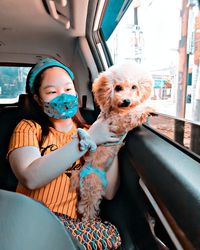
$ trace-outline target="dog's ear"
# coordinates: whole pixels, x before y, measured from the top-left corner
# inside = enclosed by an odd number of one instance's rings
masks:
[[[100,107],[101,110],[106,112],[110,107],[111,103],[111,102],[112,84],[110,83],[108,78],[107,78],[102,72],[97,79],[94,82],[92,86],[92,90],[94,95],[95,100]]]

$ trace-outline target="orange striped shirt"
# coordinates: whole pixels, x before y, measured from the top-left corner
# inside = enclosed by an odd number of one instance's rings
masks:
[[[44,203],[51,211],[60,213],[65,214],[73,218],[77,218],[76,208],[77,202],[77,196],[76,192],[69,192],[70,180],[69,175],[71,170],[75,168],[80,167],[80,161],[77,161],[72,167],[55,179],[48,184],[40,188],[34,190],[30,190],[24,187],[18,182],[16,192],[21,193],[39,201]],[[8,154],[15,149],[26,146],[33,146],[39,148],[41,155],[45,155],[61,147],[65,144],[70,142],[77,129],[75,123],[71,130],[66,133],[58,131],[51,127],[50,126],[50,131],[47,137],[43,143],[41,147],[39,147],[39,142],[41,139],[41,132],[42,134],[41,126],[38,124],[29,120],[22,120],[17,126],[14,131],[10,141]]]

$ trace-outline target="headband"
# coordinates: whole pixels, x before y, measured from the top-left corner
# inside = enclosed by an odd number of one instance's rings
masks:
[[[29,85],[31,93],[34,94],[34,87],[33,85],[35,80],[39,73],[40,73],[45,69],[49,68],[50,67],[58,67],[62,68],[68,73],[72,80],[74,80],[74,75],[72,71],[67,67],[58,61],[54,59],[50,58],[43,58],[45,59],[41,59],[31,70],[29,74],[29,79],[28,77],[27,84]]]

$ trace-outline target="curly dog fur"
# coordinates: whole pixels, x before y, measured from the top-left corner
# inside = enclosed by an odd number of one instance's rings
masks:
[[[136,63],[127,63],[120,65],[115,65],[102,72],[93,84],[93,91],[95,99],[101,110],[100,116],[109,121],[109,129],[119,135],[124,134],[145,122],[149,114],[152,110],[150,108],[140,105],[150,96],[152,88],[152,79],[149,73]],[[80,180],[79,171],[74,171],[72,177],[72,184],[73,188],[78,188],[80,192],[80,200],[78,204],[78,211],[84,221],[95,219],[98,215],[99,211],[99,205],[102,198],[105,194],[105,190],[99,177],[94,172],[84,177],[81,188],[80,185]],[[89,154],[85,159],[85,165],[82,167],[89,164],[96,168],[102,169],[106,171],[111,164],[114,157],[116,155],[123,144],[123,141],[119,144],[110,146],[98,146],[96,152]]]

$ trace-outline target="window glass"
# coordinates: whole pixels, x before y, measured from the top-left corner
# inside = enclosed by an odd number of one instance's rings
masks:
[[[149,126],[159,133],[160,133],[165,136],[174,141],[175,141],[182,146],[184,146],[186,149],[191,151],[200,157],[200,125],[184,120],[176,119],[170,116],[161,114],[157,114],[157,115],[150,116],[148,119],[147,125]]]
[[[8,103],[14,103],[18,101],[19,95],[25,93],[25,88],[26,78],[28,73],[30,69],[30,67],[24,67],[6,66],[0,66],[0,102],[1,104]]]

